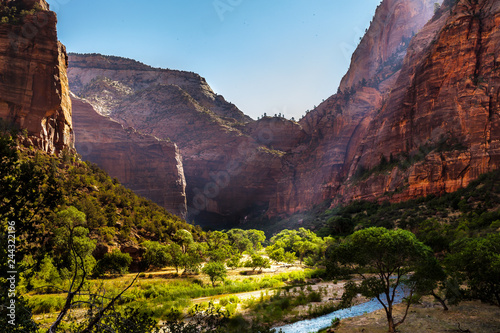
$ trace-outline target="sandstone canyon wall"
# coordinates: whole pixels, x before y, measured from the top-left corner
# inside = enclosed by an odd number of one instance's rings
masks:
[[[68,80],[66,71],[68,63],[65,48],[57,39],[56,23],[57,21],[55,13],[51,12],[47,3],[43,0],[19,0],[3,2],[2,6],[17,7],[17,14],[10,17],[3,16],[0,28],[0,118],[13,123],[29,132],[26,144],[32,145],[49,153],[56,153],[64,149],[73,147],[71,109]],[[26,11],[24,15],[19,14],[22,9]]]
[[[493,0],[446,0],[436,12],[433,0],[384,0],[379,6],[370,26],[353,56],[350,68],[341,83],[338,92],[309,113],[299,122],[267,117],[254,122],[222,97],[214,94],[204,79],[193,73],[155,69],[127,59],[94,55],[71,55],[69,76],[72,89],[91,103],[99,113],[110,116],[126,127],[132,127],[145,134],[171,140],[178,145],[183,158],[187,185],[187,199],[192,211],[218,214],[240,222],[253,210],[270,215],[284,215],[308,209],[326,200],[333,200],[333,204],[359,199],[400,201],[424,195],[454,191],[482,173],[499,167],[499,132],[500,2]]]
[[[187,211],[185,189],[186,185],[182,162],[177,146],[173,143],[150,136],[141,134],[133,129],[124,129],[122,125],[106,117],[99,115],[89,103],[73,96],[72,101],[74,110],[73,114],[76,148],[79,153],[84,159],[95,163],[136,193],[153,201],[165,207],[168,211],[184,218]]]
[[[309,141],[306,147],[300,147],[286,156],[288,169],[279,183],[276,196],[271,208],[272,214],[291,213],[307,209],[313,205],[336,196],[347,175],[347,172],[355,157],[355,151],[366,134],[371,122],[376,116],[397,80],[410,40],[433,16],[434,2],[423,0],[385,0],[378,7],[370,26],[353,55],[349,70],[341,82],[338,92],[305,116],[299,123],[308,134]]]
[[[99,113],[109,116],[127,128],[132,127],[142,133],[164,139],[169,139],[177,144],[182,155],[187,186],[186,191],[190,210],[196,222],[199,213],[217,214],[218,219],[222,217],[232,221],[254,209],[266,211],[275,193],[277,181],[281,176],[283,150],[295,146],[299,136],[288,136],[288,128],[300,133],[300,125],[285,119],[265,119],[255,122],[222,97],[214,94],[204,79],[193,73],[153,68],[128,59],[95,55],[72,55],[68,58],[70,62],[69,77],[72,90],[93,105]],[[115,153],[109,149],[106,155],[113,159]],[[154,164],[153,160],[146,158],[143,163]]]
[[[447,2],[436,16],[412,42],[398,80],[380,113],[372,123],[366,137],[356,151],[357,159],[350,167],[351,174],[355,169],[372,167],[379,163],[381,158],[389,159],[389,152],[399,160],[416,160],[407,168],[395,167],[380,175],[373,175],[360,186],[354,185],[342,187],[342,193],[350,193],[351,198],[373,199],[387,193],[391,194],[393,200],[404,200],[424,195],[451,192],[466,185],[481,174],[498,168],[500,160],[500,106],[499,102],[500,80],[500,2],[493,0],[463,0]]]

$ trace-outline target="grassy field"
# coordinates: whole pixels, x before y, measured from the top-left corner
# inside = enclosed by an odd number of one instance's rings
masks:
[[[311,270],[306,270],[297,267],[283,268],[274,266],[258,274],[246,268],[231,270],[223,283],[219,283],[213,288],[207,276],[203,275],[177,276],[174,269],[167,269],[157,272],[143,273],[129,290],[123,294],[122,298],[118,302],[119,306],[123,308],[127,306],[146,309],[157,319],[161,321],[167,318],[176,318],[189,314],[195,304],[202,304],[205,308],[210,301],[217,303],[223,303],[222,307],[229,304],[232,315],[237,310],[249,309],[251,304],[264,301],[274,293],[270,289],[303,283],[316,273]],[[45,327],[54,321],[64,304],[66,294],[58,293],[29,293],[28,298],[29,303],[33,308],[36,321]],[[128,274],[123,276],[109,279],[91,280],[88,287],[93,293],[100,292],[105,292],[108,297],[116,295],[128,285],[134,278],[135,274]],[[85,307],[73,309],[71,316],[78,318],[85,314]],[[232,295],[236,295],[237,301],[225,301]],[[242,300],[237,296],[243,294],[249,297],[242,296]],[[81,300],[87,300],[84,296]],[[245,306],[243,301],[248,302]],[[261,298],[261,294],[266,296]]]
[[[274,266],[261,274],[249,276],[243,274],[250,271],[244,268],[229,271],[227,280],[213,288],[205,275],[197,275],[185,277],[176,276],[174,269],[167,269],[157,272],[142,274],[133,287],[128,290],[120,302],[120,307],[131,306],[147,309],[160,321],[179,316],[189,316],[196,303],[204,309],[211,302],[235,315],[275,326],[321,315],[334,311],[342,296],[344,281],[334,282],[311,280],[317,273],[297,267],[285,268]],[[500,333],[500,307],[492,306],[478,302],[464,302],[445,312],[431,297],[425,297],[420,304],[412,306],[405,323],[398,328],[400,333],[431,332],[453,332]],[[335,328],[335,333],[371,332],[375,333],[388,331],[384,310],[380,310],[375,312],[358,317],[342,320],[339,326]],[[34,306],[35,320],[45,328],[54,321],[64,301],[64,294],[29,294],[29,301]],[[129,274],[116,278],[92,281],[91,286],[105,291],[110,295],[116,294],[128,285],[135,275]],[[78,318],[85,314],[86,308],[77,308],[72,311],[71,316]],[[403,312],[402,305],[397,305],[395,309],[396,317]],[[354,302],[359,303],[366,300],[359,298]],[[316,282],[310,285],[304,283],[310,281]]]

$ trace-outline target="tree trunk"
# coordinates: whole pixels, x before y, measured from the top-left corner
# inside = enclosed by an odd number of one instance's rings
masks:
[[[431,294],[443,307],[444,311],[448,311],[448,308],[444,299],[443,299],[433,291],[432,290]]]
[[[387,312],[388,326],[388,332],[390,333],[392,333],[396,332],[396,326],[395,328],[394,318],[393,318],[391,313]]]

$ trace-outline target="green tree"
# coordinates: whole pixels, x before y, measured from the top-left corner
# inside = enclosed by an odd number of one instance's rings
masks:
[[[203,273],[209,276],[212,284],[212,287],[215,287],[215,282],[219,280],[220,280],[222,283],[227,275],[227,270],[223,262],[215,262],[213,261],[206,264],[205,265],[202,270]]]
[[[281,241],[277,241],[277,242],[272,245],[271,245],[266,248],[266,252],[271,260],[272,260],[276,263],[284,262],[289,264],[294,263],[296,259],[295,252],[286,252]]]
[[[94,269],[94,275],[100,276],[106,273],[117,274],[123,275],[127,273],[130,265],[132,262],[132,257],[127,253],[123,253],[118,249],[114,249],[113,251],[105,254],[103,258],[98,261]]]
[[[242,258],[242,255],[238,252],[236,252],[227,260],[226,265],[231,268],[234,269],[240,267],[240,262]]]
[[[254,251],[258,251],[263,248],[262,247],[262,243],[266,240],[265,234],[264,232],[260,230],[250,229],[251,230],[246,230],[245,235],[247,239],[249,239],[252,244],[253,249]]]
[[[181,246],[176,243],[172,243],[168,245],[167,246],[167,251],[170,257],[171,262],[169,263],[174,267],[175,267],[177,274],[179,273],[179,268],[183,267],[184,261],[184,254],[182,250]]]
[[[254,272],[257,268],[258,268],[261,273],[263,268],[270,268],[270,260],[256,253],[251,255],[251,260],[247,261],[246,266],[251,267],[252,267]]]
[[[172,263],[173,262],[172,257],[171,249],[167,245],[163,245],[158,242],[154,241],[146,241],[141,244],[146,250],[143,256],[142,263],[146,269],[154,268],[156,269],[160,269]],[[181,250],[179,246],[178,250],[179,252],[178,256],[182,256]],[[182,265],[179,263],[178,267]]]
[[[358,231],[351,235],[336,250],[336,258],[341,264],[348,265],[362,277],[362,281],[360,285],[351,284],[351,288],[356,288],[364,297],[375,298],[382,304],[385,311],[388,323],[389,332],[395,332],[397,327],[403,323],[406,317],[413,298],[413,294],[418,287],[418,281],[409,284],[410,295],[407,299],[407,304],[403,318],[395,322],[393,307],[396,295],[396,290],[403,282],[410,272],[421,271],[422,264],[432,259],[432,250],[417,240],[413,233],[403,230],[388,230],[378,226]],[[365,271],[375,271],[375,276],[370,277],[365,275]]]
[[[313,232],[304,228],[300,228],[299,230],[283,230],[275,236],[271,238],[271,245],[278,244],[279,246],[284,248],[285,252],[295,253],[299,255],[300,264],[308,256],[317,257],[317,254],[324,252],[323,248],[324,248],[325,241]]]
[[[56,332],[62,321],[74,304],[74,298],[79,295],[91,270],[92,270],[96,260],[90,255],[95,248],[95,241],[89,240],[88,235],[89,231],[84,226],[86,222],[85,214],[79,211],[74,207],[70,207],[57,213],[57,223],[60,227],[55,232],[55,252],[59,253],[60,257],[63,262],[69,262],[70,269],[65,269],[68,273],[62,274],[67,276],[69,280],[69,285],[65,304],[58,316],[56,320],[51,326],[48,331],[50,333]],[[89,260],[89,258],[93,258],[93,262]]]
[[[197,273],[200,271],[201,265],[205,260],[206,249],[206,245],[203,243],[197,243],[193,242],[186,248],[186,252],[183,256],[183,265],[185,273]]]
[[[246,237],[246,233],[244,230],[240,229],[232,229],[227,232],[228,238],[231,244],[231,246],[235,249],[241,254],[246,251],[250,251],[252,249],[253,245],[251,241]]]
[[[457,272],[458,279],[467,285],[466,294],[469,297],[500,306],[500,233],[489,234],[487,237],[467,238],[455,241],[451,245],[451,253],[445,258],[450,271]]]
[[[207,238],[206,242],[207,246],[207,254],[208,258],[212,261],[219,261],[223,262],[231,256],[233,249],[231,246],[230,242],[226,233],[218,231],[212,231],[207,233]]]

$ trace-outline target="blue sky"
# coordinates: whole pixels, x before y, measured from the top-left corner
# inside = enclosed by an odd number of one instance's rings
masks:
[[[119,0],[47,0],[53,10],[58,13],[58,37],[66,46],[69,52],[88,53],[99,53],[136,59],[151,66],[191,71],[202,75],[216,92],[235,104],[245,113],[255,118],[263,114],[284,113],[287,118],[298,118],[308,110],[336,92],[340,80],[348,69],[350,57],[373,16],[380,0],[360,0],[352,1],[330,0]]]

